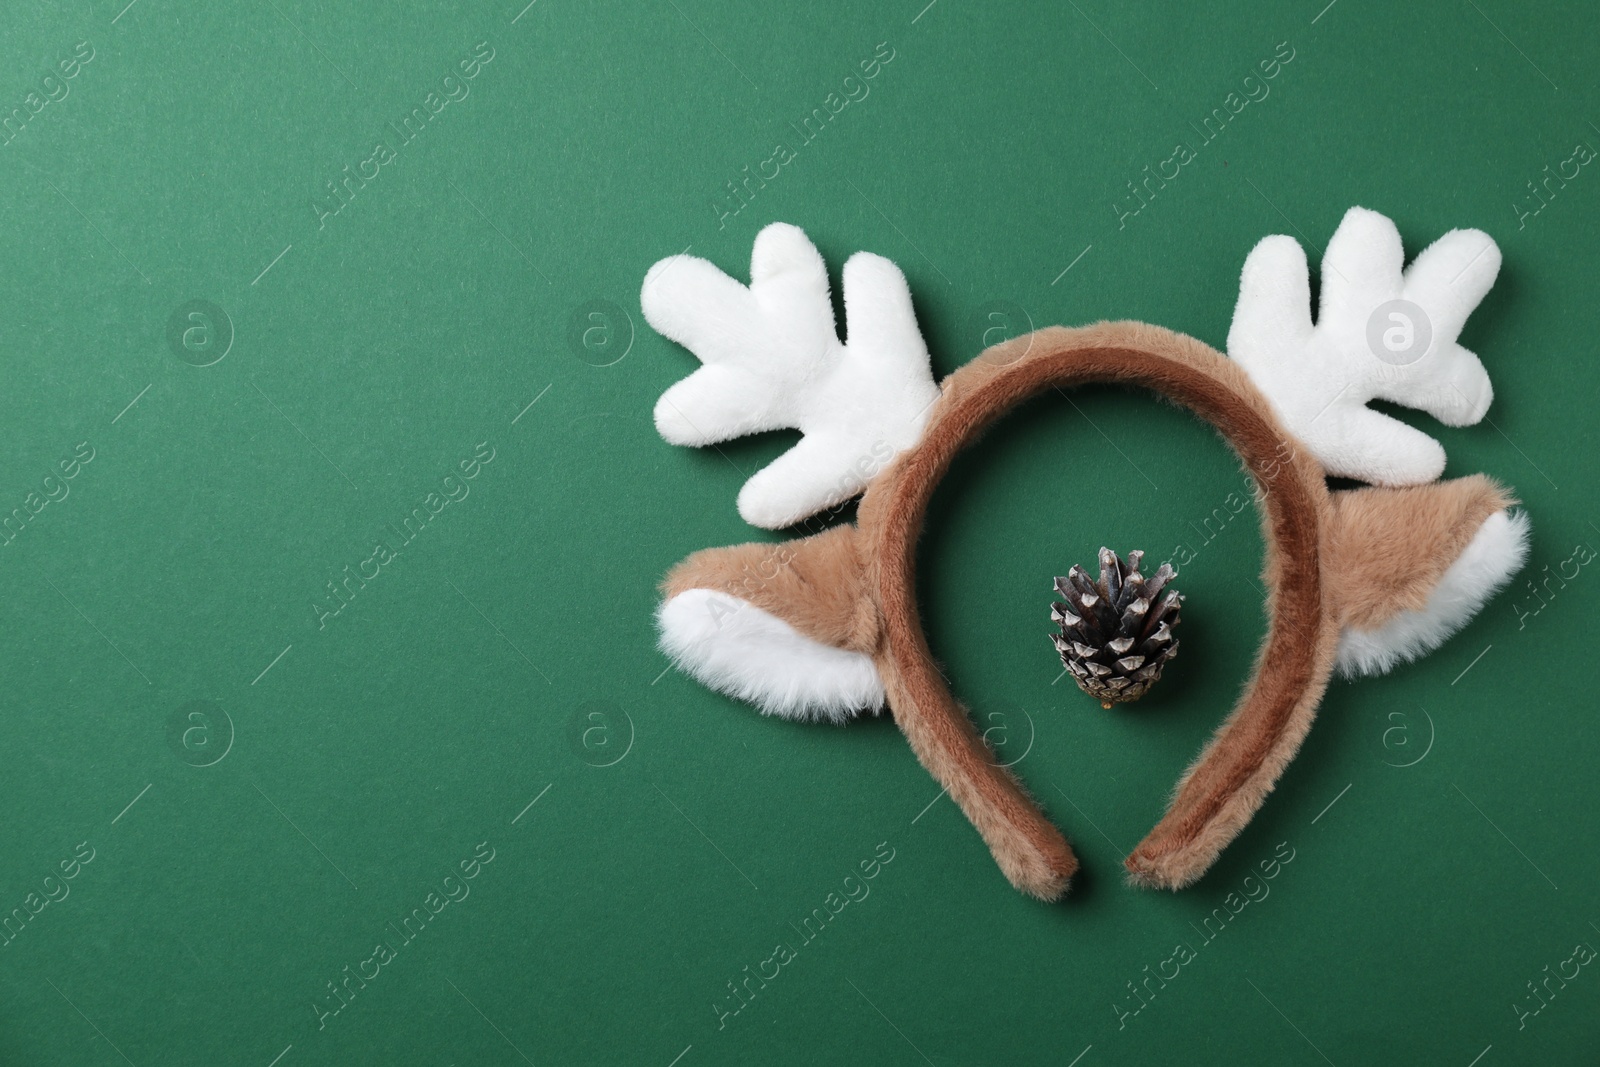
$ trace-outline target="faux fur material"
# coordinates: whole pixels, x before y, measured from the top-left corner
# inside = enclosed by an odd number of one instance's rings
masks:
[[[1339,672],[1346,677],[1385,673],[1398,663],[1415,659],[1433,650],[1473,618],[1486,602],[1520,570],[1527,556],[1530,525],[1527,513],[1499,510],[1485,518],[1464,550],[1447,558],[1454,560],[1429,590],[1421,606],[1399,610],[1375,627],[1361,628],[1347,625],[1341,636],[1336,660]]]
[[[1429,435],[1365,406],[1375,398],[1426,411],[1448,426],[1478,423],[1488,409],[1494,392],[1479,358],[1455,342],[1466,320],[1494,282],[1501,263],[1500,251],[1487,235],[1477,230],[1452,230],[1422,252],[1406,270],[1399,231],[1388,218],[1364,208],[1351,208],[1326,247],[1321,278],[1321,305],[1316,325],[1311,322],[1308,266],[1303,249],[1293,238],[1281,235],[1264,238],[1246,259],[1236,311],[1228,338],[1228,354],[1246,368],[1285,424],[1332,474],[1392,487],[1432,482],[1445,466],[1444,449]]]
[[[1416,489],[1368,488],[1330,495],[1317,459],[1282,427],[1271,404],[1240,365],[1192,338],[1140,323],[1106,323],[1082,329],[1049,328],[990,349],[946,379],[921,439],[872,481],[859,507],[858,521],[788,545],[752,544],[695,553],[666,576],[663,645],[709,684],[762,704],[837,721],[845,710],[885,698],[916,755],[978,830],[1010,882],[1047,901],[1064,893],[1077,867],[1076,856],[1009,769],[1000,766],[939,671],[923,632],[915,595],[915,546],[931,495],[957,453],[1007,410],[1044,390],[1092,381],[1143,385],[1188,407],[1223,433],[1261,488],[1269,630],[1244,694],[1179,782],[1165,817],[1124,862],[1137,884],[1177,889],[1199,878],[1257,810],[1299,748],[1332,672],[1342,625],[1410,627],[1407,613],[1432,611],[1438,589],[1455,605],[1454,584],[1482,577],[1472,545],[1514,566],[1497,537],[1506,493],[1482,476]],[[870,685],[856,660],[823,661],[804,643],[792,669],[767,654],[806,641],[875,663]],[[705,620],[712,603],[721,611],[744,604],[749,624],[713,632]],[[1446,569],[1465,551],[1467,571]]]
[[[860,534],[854,525],[842,525],[808,538],[776,544],[756,543],[698,551],[674,567],[662,581],[662,591],[668,599],[691,589],[714,589],[739,598],[787,620],[802,634],[822,643],[873,656],[880,643],[879,613],[868,588]]]
[[[884,703],[884,689],[871,657],[812,640],[781,619],[735,596],[697,587],[666,600],[658,614],[662,647],[682,669],[710,688],[757,706],[765,713],[798,720],[844,722],[862,710],[876,710]]]
[[[1089,381],[1146,385],[1190,408],[1217,427],[1240,454],[1263,489],[1271,626],[1254,675],[1241,701],[1180,784],[1167,815],[1125,862],[1134,881],[1177,889],[1198,877],[1252,815],[1302,741],[1331,670],[1337,630],[1329,610],[1321,552],[1331,510],[1320,467],[1279,425],[1271,407],[1240,367],[1194,339],[1139,323],[1111,323],[1075,330],[1049,328],[995,347],[947,378],[922,441],[870,486],[858,510],[884,619],[885,644],[878,661],[894,714],[922,762],[960,804],[1016,887],[1047,900],[1062,894],[1077,863],[1063,840],[986,750],[934,663],[920,624],[914,590],[914,547],[928,500],[955,454],[1004,411],[1046,389]]]
[[[843,722],[864,711],[876,711],[884,702],[884,689],[871,657],[879,645],[878,611],[867,593],[857,530],[849,525],[832,528],[810,538],[779,544],[757,543],[699,551],[673,568],[661,584],[665,600],[659,619],[662,649],[711,687],[758,705],[763,711],[790,718]],[[748,618],[728,611],[729,602],[751,609]],[[784,648],[797,650],[793,665],[780,659]],[[707,626],[711,613],[733,624]],[[839,654],[822,656],[818,649]]]
[[[857,495],[894,455],[918,440],[929,407],[938,395],[903,275],[891,261],[865,252],[854,255],[842,269],[848,342],[837,337],[826,268],[818,251],[799,228],[775,222],[758,233],[752,253],[750,286],[742,285],[705,260],[680,254],[660,261],[647,273],[641,292],[642,313],[655,329],[693,351],[705,365],[664,393],[655,407],[655,422],[664,439],[676,444],[701,446],[752,433],[785,428],[801,429],[803,440],[749,479],[739,495],[739,514],[753,525],[779,530]]]
[[[1011,407],[1045,390],[1096,381],[1144,386],[1189,408],[1223,433],[1260,487],[1269,629],[1244,693],[1179,782],[1165,816],[1124,862],[1135,883],[1177,889],[1198,879],[1259,808],[1307,733],[1336,661],[1366,671],[1430,649],[1472,614],[1523,560],[1527,521],[1504,511],[1511,498],[1483,476],[1412,489],[1376,488],[1329,494],[1323,470],[1393,486],[1431,480],[1443,468],[1443,451],[1432,439],[1364,406],[1376,397],[1425,409],[1452,426],[1478,421],[1492,396],[1482,365],[1454,339],[1499,269],[1499,251],[1477,231],[1452,231],[1404,270],[1398,235],[1383,216],[1353,208],[1328,247],[1320,319],[1312,326],[1305,254],[1288,237],[1264,240],[1247,261],[1227,358],[1194,339],[1138,322],[1049,329],[994,347],[933,388],[901,275],[886,261],[857,256],[844,268],[850,344],[837,342],[821,257],[793,227],[770,227],[758,237],[748,289],[701,260],[675,256],[653,268],[641,295],[649,322],[697,352],[706,366],[662,396],[656,423],[668,440],[698,445],[774,427],[800,427],[804,441],[746,484],[740,512],[757,525],[788,525],[865,487],[857,523],[786,545],[754,544],[697,553],[667,575],[660,618],[663,648],[705,683],[779,714],[836,721],[886,700],[915,754],[967,815],[1014,886],[1044,900],[1061,896],[1078,867],[1073,851],[1008,769],[1000,766],[944,680],[923,633],[915,593],[915,547],[931,495],[957,453]],[[1412,359],[1381,359],[1369,338],[1395,300],[1426,321],[1430,343]]]
[[[1452,566],[1489,516],[1516,503],[1499,484],[1481,473],[1445,482],[1399,489],[1362,488],[1332,493],[1334,567],[1340,574],[1339,622],[1347,628],[1373,631],[1402,611],[1421,611],[1446,570]]]

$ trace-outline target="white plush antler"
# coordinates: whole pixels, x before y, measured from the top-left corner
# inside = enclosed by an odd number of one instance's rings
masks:
[[[739,513],[752,525],[780,529],[857,495],[895,454],[916,442],[938,390],[931,377],[929,355],[917,327],[906,282],[898,267],[883,257],[858,252],[843,266],[847,343],[837,338],[826,269],[820,254],[798,227],[774,223],[757,234],[752,254],[750,286],[745,287],[702,258],[679,255],[657,262],[647,274],[640,294],[644,316],[656,330],[693,351],[705,365],[666,391],[655,406],[655,426],[673,444],[701,446],[747,434],[782,428],[801,429],[804,439],[747,481],[738,497]]]
[[[1240,291],[1227,348],[1271,401],[1284,423],[1310,450],[1330,474],[1393,486],[1431,482],[1443,472],[1446,453],[1435,439],[1365,405],[1376,398],[1425,411],[1449,426],[1473,425],[1483,417],[1492,399],[1491,383],[1477,356],[1455,343],[1464,322],[1494,282],[1502,259],[1494,242],[1479,230],[1452,230],[1422,252],[1406,271],[1399,234],[1389,218],[1356,206],[1347,213],[1324,253],[1320,312],[1315,326],[1311,323],[1307,258],[1298,243],[1288,236],[1268,236],[1253,249],[1244,266]]]

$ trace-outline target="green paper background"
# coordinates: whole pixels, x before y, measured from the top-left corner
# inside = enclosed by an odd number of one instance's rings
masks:
[[[1528,985],[1600,937],[1592,567],[1538,599],[1527,585],[1596,545],[1596,219],[1600,180],[1587,165],[1534,214],[1528,183],[1600,138],[1594,13],[1582,4],[1308,2],[750,5],[694,0],[626,4],[73,0],[8,7],[0,34],[2,118],[83,40],[95,55],[1,150],[0,513],[21,507],[82,441],[95,455],[0,552],[0,915],[61,891],[0,948],[0,1062],[7,1064],[1059,1064],[1592,1064],[1600,1043],[1600,973],[1585,967],[1534,1016]],[[1136,317],[1223,345],[1244,255],[1262,235],[1288,231],[1319,251],[1352,203],[1392,215],[1412,252],[1457,225],[1486,229],[1505,253],[1501,279],[1464,331],[1498,387],[1488,420],[1463,430],[1404,415],[1445,442],[1451,475],[1485,471],[1516,487],[1535,523],[1529,570],[1438,652],[1385,678],[1333,683],[1305,747],[1259,815],[1200,884],[1176,895],[1126,888],[1119,859],[1158,818],[1171,785],[1239,692],[1260,636],[1260,535],[1251,512],[1203,529],[1243,478],[1212,430],[1146,395],[1099,388],[1031,404],[964,456],[935,499],[921,564],[929,636],[959,692],[1077,849],[1086,869],[1067,902],[1047,907],[1013,892],[886,718],[834,730],[767,720],[671,671],[652,641],[656,580],[689,551],[758,538],[733,509],[741,481],[794,440],[781,433],[701,452],[667,447],[649,421],[654,398],[696,364],[643,324],[636,294],[650,263],[688,248],[743,279],[754,234],[773,219],[803,225],[835,271],[858,248],[888,255],[906,270],[939,374],[1026,326]],[[1106,714],[1065,682],[1046,636],[1050,579],[1105,544],[1167,558],[1186,544],[1184,656],[1137,709]],[[324,627],[311,605],[483,443],[495,458]],[[1120,222],[1114,202],[1279,47],[1294,57],[1152,202]],[[494,56],[409,145],[390,130],[482,41]],[[484,844],[494,857],[409,944],[389,931]],[[792,929],[880,847],[894,857],[810,944]],[[893,57],[809,144],[792,130],[880,46]],[[382,139],[396,154],[336,215],[311,206]],[[170,344],[168,320],[193,299],[219,306],[234,336],[220,361],[221,331]],[[796,156],[736,214],[724,188],[782,141]],[[385,938],[401,947],[335,1016],[328,988]],[[736,1016],[728,988],[783,941],[799,952]],[[1139,1001],[1130,990],[1184,942],[1195,958]],[[1201,922],[1248,886],[1260,895],[1208,941]]]

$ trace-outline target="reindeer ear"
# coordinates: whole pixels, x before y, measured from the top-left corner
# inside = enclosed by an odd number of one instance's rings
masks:
[[[671,570],[662,584],[665,598],[658,614],[662,648],[678,666],[708,687],[757,705],[763,712],[793,719],[842,723],[862,711],[876,712],[885,700],[884,688],[872,657],[879,643],[879,612],[867,588],[856,526],[839,526],[809,538],[777,544],[752,544],[698,551]]]
[[[1525,513],[1506,510],[1513,502],[1501,487],[1482,474],[1431,485],[1398,489],[1364,488],[1333,493],[1330,557],[1331,592],[1342,628],[1335,664],[1345,677],[1384,673],[1398,663],[1425,655],[1466,624],[1522,566],[1528,549],[1529,522]]]

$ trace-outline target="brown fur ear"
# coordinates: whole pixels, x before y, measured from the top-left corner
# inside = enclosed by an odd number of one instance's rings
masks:
[[[710,589],[737,597],[788,623],[803,635],[835,648],[872,655],[879,645],[881,624],[878,609],[868,590],[858,530],[855,525],[842,525],[805,539],[774,544],[756,543],[697,551],[672,569],[661,584],[665,599],[693,589]]]
[[[1360,630],[1375,630],[1402,611],[1421,611],[1446,570],[1457,560],[1488,517],[1516,502],[1491,478],[1480,474],[1444,482],[1405,488],[1368,487],[1332,492],[1333,513],[1329,537],[1329,589],[1340,624]]]

